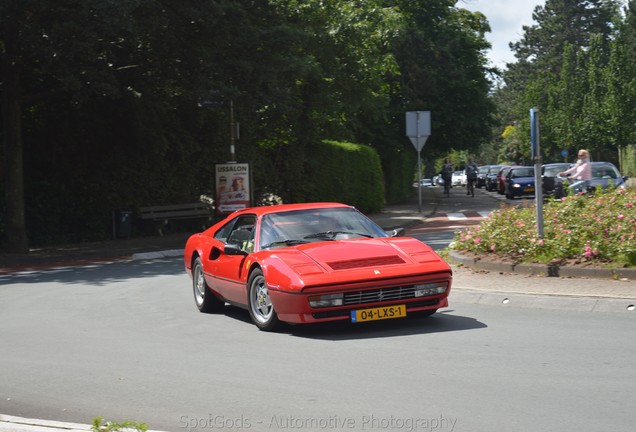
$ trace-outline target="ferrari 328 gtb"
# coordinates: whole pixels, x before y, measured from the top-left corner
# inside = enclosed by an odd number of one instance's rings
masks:
[[[416,239],[402,236],[403,230],[386,231],[353,207],[337,203],[306,203],[247,208],[236,212],[202,232],[192,235],[187,241],[184,257],[186,270],[192,279],[195,302],[201,312],[221,312],[226,302],[247,309],[255,325],[262,330],[272,331],[282,323],[310,323],[340,320],[348,320],[355,323],[404,317],[416,312],[420,315],[433,315],[439,308],[447,307],[452,275],[449,265],[427,245]]]

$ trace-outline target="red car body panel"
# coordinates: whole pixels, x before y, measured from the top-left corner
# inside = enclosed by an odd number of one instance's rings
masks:
[[[197,257],[201,258],[205,280],[214,294],[230,303],[247,308],[247,286],[250,273],[256,268],[260,268],[265,278],[271,300],[279,320],[292,323],[304,323],[350,319],[350,310],[405,303],[408,312],[435,309],[448,306],[447,298],[451,288],[452,272],[448,264],[430,247],[417,239],[406,237],[384,237],[368,238],[362,237],[333,241],[320,241],[272,249],[257,250],[246,255],[228,255],[223,252],[224,242],[214,238],[215,234],[231,220],[241,215],[251,214],[256,217],[256,234],[264,214],[300,210],[334,208],[352,208],[343,204],[333,203],[312,203],[257,207],[236,212],[201,233],[191,235],[186,244],[184,258],[186,272],[192,277],[192,266]],[[366,302],[333,307],[311,308],[308,297],[329,293],[344,293],[348,296],[356,293],[377,294],[377,299]],[[446,284],[447,288],[443,293],[424,297],[385,298],[385,293],[394,295],[415,284],[438,283]],[[254,244],[259,244],[258,233]]]

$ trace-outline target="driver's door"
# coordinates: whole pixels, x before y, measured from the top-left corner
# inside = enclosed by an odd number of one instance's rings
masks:
[[[247,255],[253,250],[256,221],[256,216],[252,215],[242,215],[235,220],[231,229],[227,232],[223,234],[223,238],[218,238],[226,245],[230,244],[235,246],[245,252],[245,254],[227,254],[222,251],[215,260],[213,272],[221,295],[230,302],[245,304],[247,300],[245,266]]]

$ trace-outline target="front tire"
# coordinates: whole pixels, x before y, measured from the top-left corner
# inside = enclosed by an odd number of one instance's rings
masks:
[[[263,273],[261,269],[255,269],[251,274],[248,281],[248,307],[251,318],[253,322],[260,330],[267,331],[275,331],[281,324],[274,309],[268,290]]]
[[[197,257],[194,263],[192,271],[193,290],[195,302],[199,311],[205,313],[218,312],[222,310],[224,306],[224,302],[215,295],[210,289],[205,280],[201,259]]]

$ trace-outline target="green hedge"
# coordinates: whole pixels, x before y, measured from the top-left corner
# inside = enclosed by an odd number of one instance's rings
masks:
[[[383,170],[386,181],[386,200],[388,204],[392,204],[401,203],[407,200],[413,193],[412,184],[414,180],[415,167],[417,166],[417,154],[412,148],[396,146],[386,150],[381,156],[383,159]]]
[[[308,156],[308,171],[304,177],[305,188],[307,192],[307,201],[334,201],[353,205],[361,211],[367,213],[377,212],[384,207],[384,179],[379,154],[372,148],[365,145],[325,140],[316,144]]]

